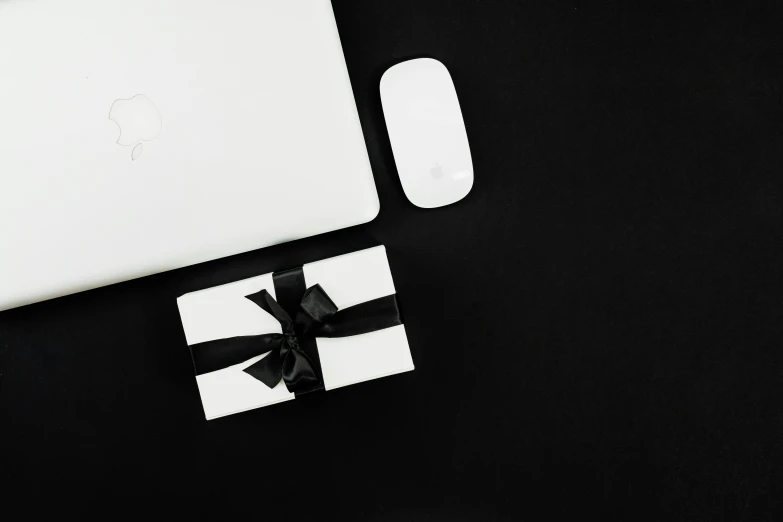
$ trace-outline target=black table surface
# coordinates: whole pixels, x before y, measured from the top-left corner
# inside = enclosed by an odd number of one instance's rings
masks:
[[[712,3],[526,2],[491,0],[334,0],[333,4],[381,201],[379,218],[366,225],[0,313],[0,474],[4,504],[18,500],[62,511],[110,502],[116,507],[177,508],[183,515],[218,507],[232,514],[249,508],[260,521],[287,512],[291,520],[318,513],[324,520],[545,520],[601,513],[613,520],[779,520],[783,457],[783,240],[783,106],[783,9],[778,2],[738,2],[728,7]],[[416,367],[414,371],[206,423],[174,299],[183,293],[359,248],[371,241],[386,244]],[[462,202],[436,210],[419,210],[406,200],[396,173],[378,95],[380,74],[396,62],[417,56],[434,56],[448,65],[459,93],[477,174],[473,190]]]

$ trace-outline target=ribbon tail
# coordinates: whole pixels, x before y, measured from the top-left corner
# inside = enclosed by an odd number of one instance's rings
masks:
[[[283,361],[281,358],[280,350],[273,350],[267,356],[246,368],[243,371],[261,382],[271,389],[274,389],[279,383],[283,375]]]
[[[271,315],[281,324],[284,331],[292,327],[292,320],[288,313],[272,298],[268,291],[264,289],[256,293],[245,296],[246,298],[254,303]]]

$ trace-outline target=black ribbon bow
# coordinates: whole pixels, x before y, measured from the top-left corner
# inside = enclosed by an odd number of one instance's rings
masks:
[[[402,324],[395,294],[368,301],[340,310],[318,284],[305,289],[302,267],[274,274],[273,279],[280,304],[265,290],[245,296],[281,323],[282,333],[274,333],[226,338],[191,345],[190,349],[197,375],[225,368],[265,353],[267,356],[243,370],[272,389],[282,380],[290,392],[300,394],[323,389],[323,380],[315,337],[344,337],[362,334]]]

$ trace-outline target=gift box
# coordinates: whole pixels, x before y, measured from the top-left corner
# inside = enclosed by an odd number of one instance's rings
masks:
[[[299,395],[333,389],[414,369],[404,326],[401,318],[385,248],[379,246],[292,268],[186,294],[178,298],[179,311],[196,372],[196,378],[205,414],[208,420],[293,399]]]

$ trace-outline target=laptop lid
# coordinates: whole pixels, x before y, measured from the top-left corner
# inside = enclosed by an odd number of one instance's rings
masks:
[[[379,204],[331,6],[330,0],[136,0],[129,2],[99,0],[0,0],[0,310],[367,222],[377,215]]]

